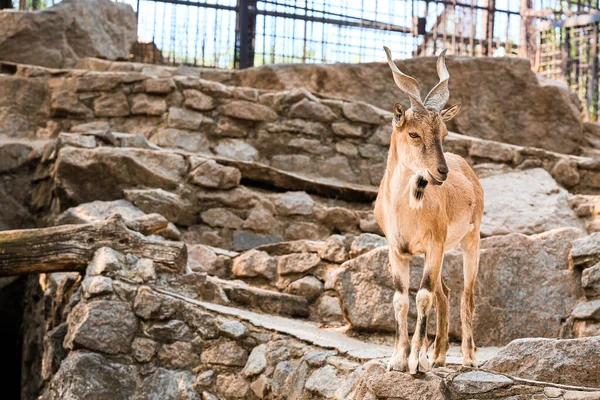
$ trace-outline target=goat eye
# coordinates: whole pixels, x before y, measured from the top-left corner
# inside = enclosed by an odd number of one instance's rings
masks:
[[[414,139],[418,139],[419,137],[419,135],[418,134],[413,132],[409,132],[409,136]]]

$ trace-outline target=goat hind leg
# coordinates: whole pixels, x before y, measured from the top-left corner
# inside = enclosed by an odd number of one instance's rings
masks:
[[[475,345],[473,333],[473,319],[475,308],[474,290],[479,266],[479,230],[477,229],[468,234],[463,240],[462,244],[463,252],[463,260],[464,290],[461,299],[461,317],[462,339],[461,351],[462,353],[462,365],[476,368],[477,364],[475,356]]]
[[[447,286],[441,277],[435,292],[435,302],[437,314],[437,327],[434,345],[432,367],[444,367],[446,364],[446,358],[449,345],[448,342],[448,315],[449,311],[448,304],[448,295],[450,290]]]

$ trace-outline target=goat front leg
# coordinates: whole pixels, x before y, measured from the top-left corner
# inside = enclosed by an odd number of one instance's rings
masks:
[[[392,276],[394,287],[393,305],[394,309],[396,326],[396,333],[394,351],[388,365],[388,371],[394,370],[404,372],[406,372],[408,365],[409,345],[408,334],[408,324],[409,298],[408,293],[410,280],[409,273],[409,267],[410,255],[398,253],[397,250],[390,247],[389,253],[390,263],[390,271]]]
[[[437,242],[431,244],[425,255],[425,265],[423,277],[416,297],[417,321],[411,344],[411,350],[409,358],[409,372],[415,375],[418,371],[423,372],[428,372],[430,368],[429,362],[427,356],[428,341],[427,334],[427,323],[429,314],[434,301],[434,294],[437,288],[439,282],[443,257],[443,242]]]
[[[479,266],[479,248],[480,240],[479,229],[475,229],[466,235],[462,242],[464,283],[464,290],[461,299],[461,317],[462,339],[461,349],[462,357],[462,365],[465,366],[477,368],[477,364],[475,356],[475,345],[473,333],[473,319],[475,307],[474,293],[476,280]]]

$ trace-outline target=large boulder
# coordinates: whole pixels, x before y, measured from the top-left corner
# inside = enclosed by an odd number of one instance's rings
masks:
[[[151,188],[175,189],[182,180],[186,169],[186,163],[183,156],[172,153],[161,152],[144,149],[128,148],[112,148],[104,147],[92,149],[82,149],[71,147],[66,147],[60,150],[56,164],[55,180],[61,196],[69,203],[80,203],[98,200],[113,200],[121,197],[123,190],[139,186]]]
[[[481,179],[485,197],[485,208],[481,228],[482,236],[502,235],[512,233],[536,234],[560,227],[573,227],[583,229],[583,223],[575,214],[567,202],[568,192],[560,187],[548,172],[541,168],[526,170],[491,176]]]
[[[137,41],[137,19],[135,13],[130,5],[106,0],[65,0],[55,6],[41,11],[34,12],[5,10],[0,11],[0,59],[20,63],[38,65],[51,68],[73,68],[77,61],[84,57],[96,57],[113,60],[120,59],[128,59],[131,46]]]
[[[476,343],[480,346],[503,345],[516,338],[525,337],[558,337],[563,319],[567,318],[582,293],[579,274],[568,268],[568,254],[572,241],[584,234],[576,228],[563,228],[532,236],[513,234],[488,238],[482,241],[479,273],[476,288],[476,309],[474,325]],[[392,299],[394,290],[389,269],[388,249],[384,246],[343,264],[344,270],[336,276],[336,289],[342,302],[344,313],[355,329],[393,331],[395,327]],[[444,254],[443,277],[450,290],[450,337],[459,340],[461,336],[460,321],[460,300],[463,284],[462,253],[455,249]],[[423,267],[423,257],[414,257],[411,261],[411,310],[409,314],[410,327],[414,325],[416,314],[414,310],[414,297],[422,279]],[[434,322],[430,322],[430,331],[435,332]]]
[[[600,336],[586,338],[557,340],[553,339],[529,338],[515,340],[501,350],[485,364],[485,368],[498,372],[516,376],[523,378],[576,386],[600,387]]]
[[[96,400],[107,399],[124,400],[132,398],[136,389],[137,381],[137,372],[135,366],[120,364],[112,361],[97,353],[79,352],[72,352],[61,364],[60,369],[50,382],[46,397],[51,400],[70,399],[85,399]]]
[[[528,60],[516,58],[450,57],[446,61],[451,76],[449,86],[451,95],[448,104],[462,103],[461,113],[448,124],[450,130],[476,137],[524,146],[531,146],[564,153],[577,153],[583,136],[579,100],[566,86],[537,76],[531,69]],[[234,75],[235,84],[265,89],[281,90],[301,87],[326,96],[363,101],[388,111],[392,111],[395,101],[409,106],[409,99],[395,86],[389,66],[384,62],[379,63],[318,65],[308,64],[291,64],[269,65],[241,70]],[[436,72],[436,58],[424,57],[396,62],[401,70],[419,80],[423,96],[439,81]],[[383,49],[380,54],[383,62],[384,56]]]

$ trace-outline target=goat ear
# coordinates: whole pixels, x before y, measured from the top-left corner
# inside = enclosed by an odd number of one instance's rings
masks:
[[[450,121],[452,119],[459,113],[461,107],[461,103],[458,103],[446,109],[441,112],[442,118],[444,122]]]
[[[400,125],[404,122],[405,118],[405,108],[399,103],[395,103],[394,108],[393,115],[394,113],[394,120],[396,124]]]

